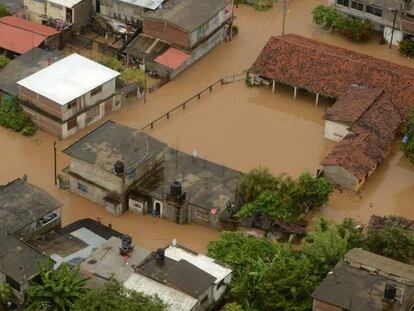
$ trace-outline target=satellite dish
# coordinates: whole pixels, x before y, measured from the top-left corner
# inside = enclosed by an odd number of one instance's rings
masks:
[[[176,247],[177,243],[177,241],[178,240],[174,239],[172,241],[172,246]]]

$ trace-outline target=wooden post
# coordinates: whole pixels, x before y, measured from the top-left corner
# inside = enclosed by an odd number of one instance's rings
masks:
[[[297,94],[297,88],[295,85],[294,90],[294,100],[296,100]]]
[[[317,107],[319,103],[319,93],[317,93],[316,96],[316,103],[315,101]]]
[[[54,153],[54,183],[56,187],[57,185],[57,145],[55,140],[53,145]]]
[[[274,79],[272,85],[272,91],[274,94],[276,85],[275,83],[276,83]]]

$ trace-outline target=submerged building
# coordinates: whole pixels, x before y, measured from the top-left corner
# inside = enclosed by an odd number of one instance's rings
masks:
[[[320,95],[336,100],[335,104],[325,113],[325,137],[338,142],[328,156],[322,161],[320,173],[331,179],[334,183],[349,189],[358,189],[375,170],[388,154],[401,125],[414,105],[414,70],[385,61],[337,47],[319,42],[296,35],[289,34],[284,36],[271,38],[249,71],[250,80],[257,84],[263,83],[272,85],[274,90],[277,83],[293,86],[295,95],[300,88],[316,95],[316,105]]]
[[[168,0],[153,10],[146,11],[142,17],[142,33],[131,41],[123,53],[141,63],[145,63],[146,70],[155,72],[164,79],[172,79],[225,40],[232,20],[232,7],[227,0]]]
[[[183,153],[164,144],[144,132],[108,121],[64,150],[63,152],[70,157],[70,165],[63,171],[64,181],[61,186],[105,207],[108,212],[114,215],[120,215],[127,210],[142,214],[150,214],[179,223],[186,223],[197,222],[220,228],[220,215],[236,198],[236,192],[240,173],[220,165]]]

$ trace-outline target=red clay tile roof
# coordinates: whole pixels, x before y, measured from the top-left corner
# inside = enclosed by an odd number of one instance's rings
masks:
[[[355,120],[351,128],[352,134],[347,135],[332,151],[322,163],[323,166],[340,165],[357,177],[361,179],[376,168],[378,164],[382,161],[389,150],[398,128],[414,105],[414,70],[385,61],[295,35],[290,34],[280,37],[272,37],[267,44],[249,71],[262,77],[300,88],[329,97],[339,99],[339,107],[332,106],[335,117],[340,118],[338,109],[344,112],[343,119]],[[356,85],[374,90],[382,88],[383,92],[373,99],[376,94],[364,94],[360,99],[361,108],[355,103],[351,103],[346,107],[345,102],[341,102],[341,97],[346,95],[351,85]]]
[[[51,27],[38,24],[13,16],[7,16],[0,19],[0,48],[6,49],[16,53],[23,54],[35,47],[37,47],[45,40],[49,37],[58,34],[58,31]]]
[[[375,101],[379,97],[383,91],[382,89],[378,88],[373,89],[356,86],[351,86],[344,94],[339,97],[333,106],[328,109],[323,118],[326,120],[349,123],[354,124],[361,116]]]
[[[169,47],[165,52],[154,59],[154,61],[158,63],[174,70],[179,68],[182,64],[190,58],[190,55],[184,52],[174,48]]]

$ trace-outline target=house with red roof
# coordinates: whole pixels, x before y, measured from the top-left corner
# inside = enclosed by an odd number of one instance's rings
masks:
[[[141,64],[145,58],[145,66],[148,71],[153,71],[165,79],[172,79],[182,72],[225,40],[228,35],[232,17],[232,6],[228,0],[170,0],[155,9],[146,11],[142,17],[142,33],[129,43],[123,53]]]
[[[325,138],[339,142],[322,162],[320,173],[342,187],[357,190],[376,169],[388,154],[401,125],[414,106],[414,70],[372,57],[295,35],[290,34],[284,36],[271,38],[249,71],[249,77],[256,85],[264,81],[268,85],[278,83],[293,86],[295,90],[302,89],[314,94],[335,99],[335,104],[325,113]]]
[[[44,25],[40,25],[15,16],[7,16],[0,19],[0,49],[1,49],[12,55],[19,55],[24,54],[34,48],[40,47],[41,48],[50,49],[59,47],[59,33],[56,29]]]

